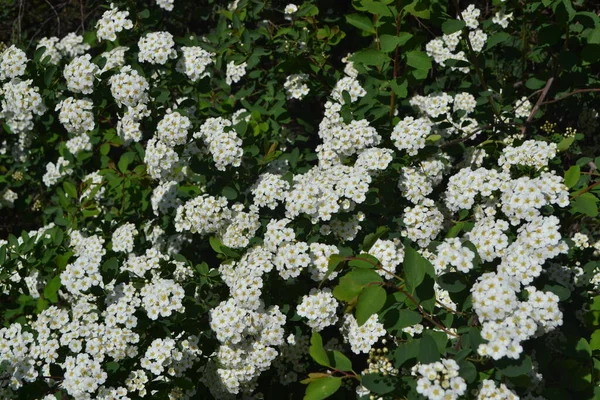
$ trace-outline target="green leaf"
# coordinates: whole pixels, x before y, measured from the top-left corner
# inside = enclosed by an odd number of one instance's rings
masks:
[[[331,356],[333,359],[333,367],[334,367],[339,370],[344,371],[352,371],[352,364],[351,360],[338,350],[333,350],[335,351],[330,352]]]
[[[424,52],[418,50],[414,50],[407,53],[406,56],[407,62],[406,60],[406,64],[418,70],[428,71],[432,68],[432,64],[431,60],[428,55]]]
[[[229,200],[234,200],[236,199],[238,194],[236,190],[234,188],[227,186],[223,188],[221,194]]]
[[[150,14],[150,11],[148,9],[144,9],[144,10],[140,12],[137,14],[140,19],[145,19],[149,18]]]
[[[494,34],[489,37],[486,43],[486,49],[489,49],[500,43],[504,43],[508,41],[511,37],[510,33],[504,32],[499,32]]]
[[[564,151],[568,149],[574,142],[575,138],[573,137],[567,137],[560,141],[557,145],[557,150],[560,151]]]
[[[382,282],[383,280],[380,275],[371,269],[358,269],[358,268],[351,271],[342,277],[341,277],[338,285],[333,289],[333,294],[336,299],[343,301],[350,302],[358,296],[364,287],[373,282]]]
[[[414,339],[410,341],[399,345],[394,353],[394,366],[399,369],[403,366],[405,362],[412,359],[417,357],[419,353],[420,348],[419,344],[420,344],[421,339]]]
[[[424,335],[420,340],[419,348],[419,352],[417,356],[417,359],[420,363],[427,364],[439,361],[440,357],[440,353],[436,342],[432,336],[428,335]]]
[[[375,15],[382,15],[380,16],[388,17],[392,16],[392,14],[389,8],[384,4],[379,2],[371,1],[366,1],[362,0],[364,1],[362,3],[368,12]]]
[[[350,14],[346,16],[346,20],[349,24],[354,26],[366,32],[373,34],[376,32],[372,22],[370,18],[364,15],[360,14]]]
[[[400,330],[404,328],[418,324],[422,321],[422,315],[414,311],[405,309],[398,310],[399,315],[396,323],[393,328],[394,329]]]
[[[378,66],[382,66],[386,62],[392,60],[387,55],[380,51],[376,49],[372,48],[366,48],[368,49],[361,50],[357,52],[352,56],[352,60],[366,65]]]
[[[600,27],[598,26],[597,26],[588,34],[587,38],[587,42],[590,44],[600,44]]]
[[[466,25],[465,21],[459,20],[446,20],[442,25],[442,30],[444,34],[449,35],[458,31],[462,30]]]
[[[372,285],[364,288],[358,297],[355,314],[358,326],[362,326],[372,315],[377,313],[384,305],[386,301],[387,295],[386,291],[379,285]]]
[[[404,10],[416,17],[424,19],[428,19],[432,16],[429,7],[429,1],[425,0],[414,0],[413,2],[405,6]]]
[[[401,99],[407,97],[408,93],[408,82],[407,80],[398,78],[398,79],[390,81],[390,85],[397,97]],[[400,80],[400,83],[396,82]]]
[[[362,385],[369,390],[374,393],[382,395],[392,392],[395,388],[394,382],[388,377],[381,376],[380,374],[370,373],[368,374],[362,375],[361,382]]]
[[[576,197],[574,203],[574,209],[578,212],[587,215],[591,217],[598,217],[598,204],[597,206],[598,199],[592,193],[586,192]]]
[[[118,167],[119,169],[122,173],[126,173],[129,165],[133,160],[135,156],[135,152],[125,152],[120,158],[118,163]]]
[[[573,165],[566,171],[564,177],[564,181],[565,185],[569,188],[573,187],[578,183],[580,175],[580,169],[579,165]]]
[[[596,330],[592,333],[589,343],[592,350],[600,350],[600,330]]]
[[[530,89],[535,90],[539,89],[545,86],[546,85],[546,81],[541,80],[534,77],[530,78],[526,81],[525,86]]]
[[[435,274],[433,267],[429,261],[427,260],[413,248],[409,246],[405,246],[405,256],[403,264],[407,284],[413,292],[423,281],[427,272],[433,277]]]
[[[438,279],[437,282],[442,289],[446,290],[451,293],[457,293],[463,291],[467,286],[467,282],[464,274],[456,272],[452,272],[441,275]]]
[[[323,346],[322,338],[320,334],[316,332],[312,332],[312,336],[311,336],[309,352],[314,361],[321,365],[328,367],[331,367],[328,355]]]
[[[304,400],[321,400],[326,398],[332,395],[341,387],[342,379],[338,377],[333,377],[328,377],[314,380],[308,384],[304,398]]]
[[[504,358],[496,362],[496,365],[501,373],[508,377],[515,377],[519,376],[524,375],[531,371],[532,367],[532,362],[530,357],[526,355],[520,359],[515,360]]]
[[[45,287],[43,291],[43,293],[44,297],[53,303],[54,303],[58,302],[58,298],[57,293],[61,286],[61,282],[59,274],[49,281],[48,282]]]
[[[75,186],[70,182],[68,181],[64,181],[62,186],[68,196],[73,199],[77,199],[78,197],[77,190]]]

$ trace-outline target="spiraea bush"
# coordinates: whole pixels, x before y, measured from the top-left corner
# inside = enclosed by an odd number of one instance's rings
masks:
[[[379,0],[282,2],[262,0],[211,1],[159,0],[150,2],[114,1],[87,33],[43,38],[27,48],[8,44],[0,55],[0,208],[8,233],[0,243],[0,399],[308,399],[600,399],[600,275],[598,117],[600,19],[596,2],[566,0],[467,2]],[[172,24],[198,12],[204,12],[192,25]]]

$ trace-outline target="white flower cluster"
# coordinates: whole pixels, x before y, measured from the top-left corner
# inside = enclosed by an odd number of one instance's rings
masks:
[[[5,208],[13,208],[14,206],[14,201],[17,200],[18,196],[16,193],[9,188],[6,188],[1,191],[0,192],[0,209]]]
[[[459,367],[455,360],[449,359],[444,359],[430,364],[417,364],[411,369],[412,374],[418,378],[416,390],[420,394],[430,400],[437,400],[441,399],[448,400],[457,400],[466,393],[467,386],[465,380],[459,376]]]
[[[94,393],[106,380],[108,375],[102,368],[100,360],[91,357],[86,353],[79,353],[76,357],[68,356],[62,366],[65,371],[65,379],[61,381],[61,386],[73,397],[79,399],[91,399],[90,394]]]
[[[190,46],[181,48],[183,54],[176,65],[176,70],[181,73],[185,74],[191,81],[195,82],[210,74],[206,71],[207,66],[214,62],[215,53],[209,52],[198,46]]]
[[[295,175],[292,189],[288,194],[286,200],[286,214],[287,218],[293,218],[302,213],[306,214],[314,221],[322,220],[327,221],[331,219],[332,215],[343,210],[352,210],[353,203],[363,203],[366,199],[366,194],[372,179],[368,172],[360,168],[356,168],[343,165],[339,165],[328,168],[316,167],[301,175]]]
[[[260,175],[258,180],[253,186],[251,192],[253,196],[253,201],[256,206],[261,207],[267,207],[272,210],[276,208],[278,204],[286,198],[286,194],[290,187],[289,183],[282,178],[281,175],[268,172]]]
[[[59,111],[59,120],[68,132],[74,135],[82,134],[91,131],[95,128],[95,119],[92,111],[93,107],[93,102],[88,99],[76,99],[72,97],[68,97],[57,104],[55,111]]]
[[[171,279],[155,278],[151,282],[143,287],[140,292],[142,305],[150,319],[155,320],[160,316],[167,317],[171,315],[173,311],[181,313],[185,311],[182,303],[185,293],[182,287],[177,283]]]
[[[116,102],[120,106],[136,107],[138,104],[148,102],[148,97],[147,92],[149,88],[149,85],[146,79],[135,70],[130,67],[125,67],[121,69],[120,73],[112,76],[109,80],[111,87],[111,92]]]
[[[348,124],[344,123],[340,114],[341,104],[328,102],[326,106],[325,118],[321,122],[319,128],[319,136],[324,143],[317,148],[318,153],[330,151],[342,156],[349,156],[356,153],[361,150],[378,145],[381,141],[381,137],[375,128],[371,127],[366,119],[352,121]]]
[[[161,8],[167,11],[172,11],[174,7],[174,0],[156,0],[157,5]]]
[[[218,236],[224,245],[231,248],[242,248],[247,246],[252,238],[254,237],[256,232],[261,226],[259,219],[258,208],[251,206],[249,212],[243,211],[244,207],[243,204],[237,203],[232,206],[231,209],[232,214],[225,228],[218,232]]]
[[[82,135],[76,136],[68,140],[65,144],[67,148],[71,154],[76,155],[83,151],[92,151],[92,146],[89,135],[84,134]]]
[[[4,84],[0,92],[3,97],[0,103],[0,117],[5,119],[12,132],[18,134],[30,132],[33,128],[33,121],[34,115],[42,115],[46,110],[39,92],[39,88],[31,85],[33,80],[24,80],[14,79]]]
[[[45,49],[43,54],[40,59],[43,60],[47,57],[49,57],[48,63],[52,65],[57,65],[60,61],[62,59],[62,55],[59,51],[57,46],[60,38],[54,37],[45,37],[39,40],[36,46],[36,50],[42,47],[46,48]]]
[[[104,57],[106,59],[106,63],[100,71],[100,74],[113,69],[117,69],[125,65],[125,54],[130,48],[123,46],[118,46],[111,50],[101,54],[101,57]]]
[[[164,214],[168,213],[170,209],[180,207],[181,201],[177,197],[177,181],[166,181],[168,182],[163,182],[154,188],[151,198],[151,202],[154,214],[158,216],[159,212]]]
[[[98,171],[89,174],[85,176],[81,181],[86,184],[85,188],[82,192],[80,198],[80,202],[93,199],[97,201],[101,199],[106,191],[106,187],[103,184],[103,178]]]
[[[514,17],[512,12],[508,14],[505,13],[506,9],[502,9],[498,11],[497,11],[492,19],[492,22],[499,25],[503,28],[507,28],[510,22]]]
[[[365,353],[369,353],[373,345],[382,337],[387,333],[383,326],[378,320],[378,315],[376,314],[372,315],[362,326],[359,326],[355,318],[352,314],[345,314],[343,325],[341,330],[347,342],[350,344],[352,352],[356,354]]]
[[[515,117],[518,118],[528,118],[532,110],[532,105],[531,103],[526,96],[524,96],[516,103],[515,108]]]
[[[103,247],[104,243],[104,239],[96,235],[85,237],[78,231],[73,231],[71,234],[71,245],[73,252],[78,258],[73,262],[67,265],[65,269],[60,275],[61,282],[67,291],[75,295],[80,295],[89,289],[93,286],[103,286],[102,277],[100,273],[100,266],[103,256],[106,252]]]
[[[160,268],[160,262],[168,259],[168,257],[162,254],[155,248],[148,248],[144,255],[137,256],[137,255],[130,253],[128,259],[121,268],[124,271],[130,272],[132,274],[139,277],[144,277],[147,272],[153,272]]]
[[[71,32],[66,36],[61,39],[56,45],[56,47],[60,53],[70,59],[81,55],[91,48],[90,43],[84,43],[84,37],[75,33]]]
[[[492,217],[485,217],[476,221],[472,230],[465,237],[476,246],[478,253],[482,260],[488,262],[504,255],[505,250],[508,246],[508,237],[504,232],[508,230],[509,226],[508,222],[500,219],[496,219]]]
[[[520,344],[541,331],[549,331],[562,324],[562,314],[558,308],[558,296],[550,292],[537,291],[534,287],[530,286],[525,288],[529,295],[528,301],[519,301],[516,294],[520,287],[520,283],[513,278],[503,274],[487,273],[480,277],[471,290],[473,297],[473,307],[482,323],[482,336],[487,342],[479,345],[478,354],[485,356],[489,356],[496,360],[505,357],[518,359],[523,349]]]
[[[208,145],[208,150],[212,156],[216,167],[220,171],[225,171],[226,166],[230,165],[236,167],[240,166],[243,153],[242,145],[242,141],[237,135],[235,131],[232,127],[233,121],[220,117],[217,118],[208,118],[202,125],[199,131],[194,133],[193,137],[197,139],[201,139]]]
[[[55,185],[58,181],[60,179],[65,176],[70,175],[73,171],[72,167],[70,166],[70,162],[62,157],[59,158],[56,163],[49,162],[46,167],[46,172],[43,176],[42,179],[45,185],[48,187]]]
[[[186,144],[188,132],[192,125],[190,120],[188,117],[177,112],[171,112],[166,114],[162,120],[157,125],[157,130],[156,135],[162,142],[171,147],[178,145]]]
[[[473,261],[475,257],[475,253],[467,247],[463,247],[460,238],[447,238],[436,248],[436,258],[433,264],[437,274],[443,273],[448,265],[453,267],[460,272],[467,273],[473,268]]]
[[[477,400],[519,400],[519,397],[509,390],[507,386],[502,382],[498,387],[494,380],[486,379],[482,381],[481,386],[477,394]]]
[[[556,156],[557,148],[556,143],[550,143],[542,141],[531,140],[527,140],[517,147],[507,146],[503,149],[502,153],[498,160],[498,165],[508,170],[512,165],[522,165],[535,167],[536,169],[540,169],[546,167],[549,161]]]
[[[105,40],[114,41],[118,38],[116,34],[124,30],[128,30],[133,28],[133,24],[131,20],[126,17],[130,16],[128,11],[120,11],[112,2],[110,5],[110,9],[104,12],[102,16],[96,24],[97,36],[99,41]]]
[[[381,264],[382,269],[378,268],[375,270],[378,274],[387,279],[392,279],[397,270],[397,267],[401,264],[404,259],[404,249],[399,240],[386,240],[378,239],[367,253],[377,258]]]
[[[251,310],[240,307],[233,299],[228,299],[210,311],[210,326],[222,344],[217,353],[219,366],[216,370],[216,379],[208,385],[213,391],[213,385],[222,384],[228,393],[238,394],[241,387],[249,385],[264,371],[268,369],[278,353],[273,346],[281,346],[284,342],[283,338],[284,332],[283,328],[286,318],[276,305],[266,310],[261,307],[256,310]]]
[[[140,38],[138,42],[139,51],[138,56],[138,62],[147,62],[151,64],[156,64],[165,65],[169,59],[177,58],[177,53],[174,47],[175,43],[172,34],[165,31],[159,32],[151,32]]]
[[[284,88],[286,91],[288,99],[296,99],[300,100],[308,94],[310,90],[305,82],[309,79],[308,75],[303,73],[304,74],[293,74],[288,76],[284,84]]]
[[[402,232],[402,234],[418,244],[422,248],[426,248],[433,239],[440,233],[443,227],[444,218],[442,214],[438,209],[433,201],[429,199],[424,199],[422,203],[413,207],[406,207],[404,210],[403,222],[406,228]]]
[[[182,180],[184,176],[183,167],[180,162],[179,154],[172,148],[156,137],[152,137],[147,143],[144,159],[149,175],[154,179],[162,181],[178,181]]]
[[[226,225],[232,214],[231,210],[227,208],[227,199],[224,197],[213,197],[205,194],[196,197],[186,202],[178,207],[175,219],[175,227],[178,232],[187,231],[204,235],[216,232],[220,230]]]
[[[360,84],[356,78],[351,76],[347,76],[339,80],[336,85],[332,91],[331,96],[336,102],[341,104],[345,102],[343,96],[344,91],[348,92],[351,102],[355,102],[360,98],[365,96],[367,92]]]
[[[339,252],[336,246],[314,242],[309,245],[311,262],[308,267],[312,279],[317,282],[321,282],[326,276],[329,271],[328,265],[330,256]],[[336,278],[338,274],[337,270],[329,273],[328,281]]]
[[[298,10],[298,6],[294,4],[290,3],[284,9],[284,14],[286,14],[286,16],[289,16],[297,12]]]
[[[422,161],[416,165],[402,168],[400,178],[398,182],[398,187],[402,192],[403,196],[413,203],[418,204],[425,199],[442,180],[444,171],[446,168],[445,164],[440,160],[434,159]]]
[[[308,295],[304,295],[301,302],[297,307],[297,314],[307,319],[307,325],[311,327],[314,331],[318,332],[329,326],[333,325],[338,321],[337,310],[338,302],[333,296],[329,288],[325,288],[321,290],[313,288]]]
[[[234,61],[230,61],[227,65],[226,72],[226,81],[227,85],[232,85],[232,83],[236,83],[240,81],[242,77],[246,75],[247,62],[236,65]]]
[[[478,19],[481,13],[481,11],[477,8],[476,8],[474,4],[470,4],[466,9],[461,12],[461,16],[468,28],[473,29],[477,29],[479,25]]]
[[[73,59],[70,63],[65,66],[63,73],[65,79],[69,90],[75,93],[91,94],[93,91],[94,80],[99,73],[99,69],[97,65],[91,62],[91,54],[86,54]]]
[[[360,168],[368,171],[370,175],[375,175],[378,171],[382,171],[386,169],[393,158],[393,152],[391,149],[374,147],[358,151],[358,156],[355,163],[355,168]]]
[[[133,250],[135,236],[139,233],[134,224],[130,223],[125,223],[118,228],[113,232],[112,239],[112,250],[116,252],[120,252],[131,253]]]
[[[411,156],[417,155],[418,150],[425,148],[425,139],[431,134],[432,124],[427,118],[416,118],[408,116],[396,124],[391,135],[391,139],[394,141],[394,145],[400,150],[405,150]]]
[[[25,52],[12,45],[0,53],[0,81],[6,80],[19,77],[25,74],[26,65],[28,61]]]

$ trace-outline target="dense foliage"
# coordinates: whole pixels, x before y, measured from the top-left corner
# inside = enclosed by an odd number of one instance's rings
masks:
[[[6,45],[0,51],[0,200],[6,240],[0,239],[0,399],[77,399],[334,398],[391,399],[600,399],[600,274],[598,116],[600,81],[600,18],[593,2],[560,0],[463,3],[432,0],[356,0],[351,3],[310,0],[298,5],[266,0],[207,1],[155,0],[107,3],[89,31]]]

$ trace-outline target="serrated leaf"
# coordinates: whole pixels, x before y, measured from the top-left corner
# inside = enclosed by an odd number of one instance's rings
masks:
[[[62,185],[65,192],[69,197],[73,199],[77,199],[78,197],[77,190],[75,186],[70,182],[68,181],[64,181]]]
[[[457,272],[451,272],[442,275],[438,278],[437,282],[441,288],[451,293],[457,293],[463,291],[467,286],[467,281],[464,274]]]
[[[515,360],[504,358],[496,362],[496,365],[500,372],[508,377],[515,377],[519,376],[524,375],[530,372],[532,368],[532,362],[530,357],[527,355],[517,360]]]
[[[227,186],[222,189],[222,195],[229,200],[234,200],[236,199],[238,194],[236,190],[234,188]]]
[[[384,305],[386,301],[387,295],[386,291],[379,285],[366,286],[359,295],[356,307],[355,314],[358,326],[362,326],[372,315],[377,313]]]
[[[341,387],[342,379],[338,377],[330,377],[314,380],[308,384],[304,398],[304,400],[321,400],[326,398],[332,395]]]
[[[383,280],[380,275],[371,269],[358,269],[358,268],[349,272],[341,278],[339,284],[333,289],[333,294],[336,299],[347,302],[350,302],[358,296],[364,287],[374,282],[382,282]]]
[[[600,330],[596,330],[592,333],[589,343],[592,350],[600,350]]]
[[[362,375],[361,384],[370,391],[374,393],[382,395],[392,392],[395,388],[394,382],[388,377],[381,376],[380,374],[371,373]]]
[[[570,188],[574,187],[578,182],[580,177],[580,169],[579,165],[572,165],[565,173],[564,178],[564,182],[567,187]]]

